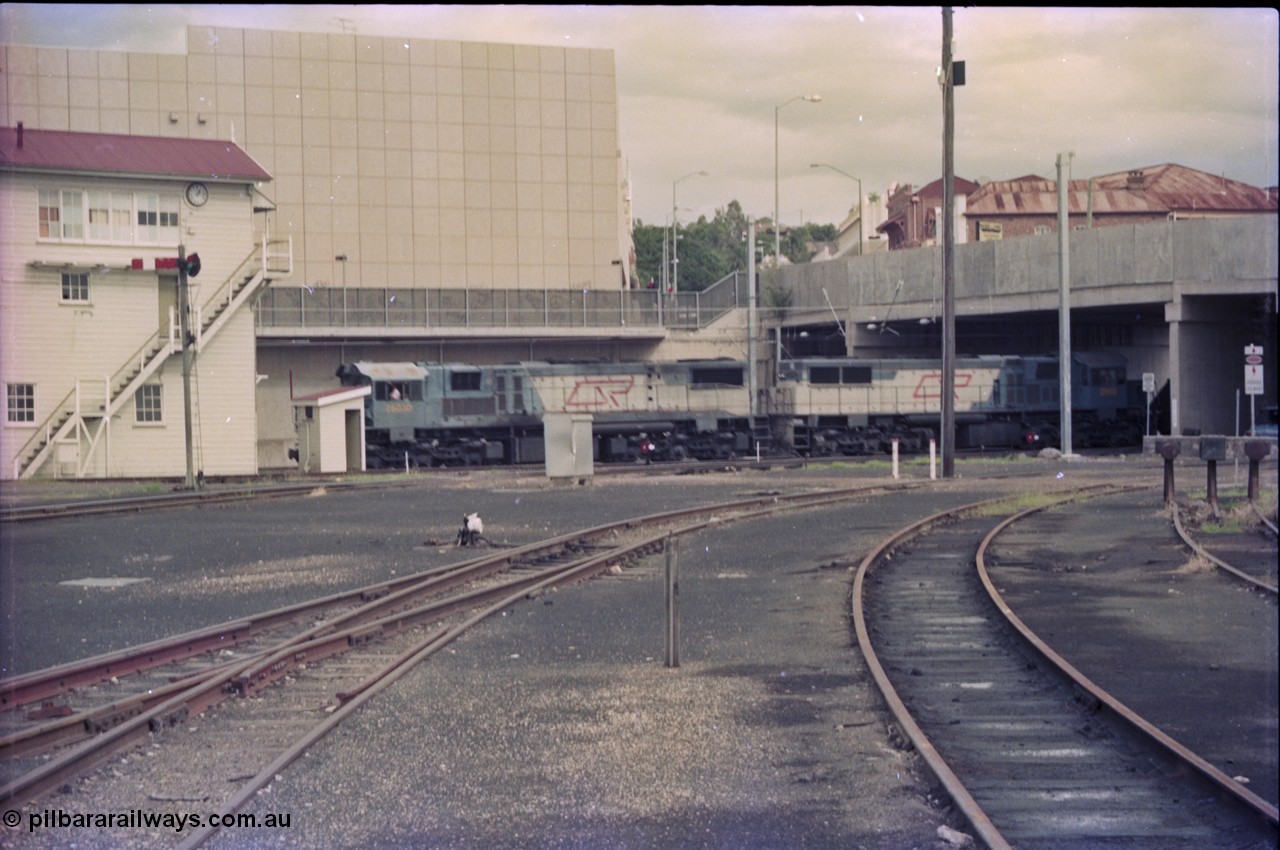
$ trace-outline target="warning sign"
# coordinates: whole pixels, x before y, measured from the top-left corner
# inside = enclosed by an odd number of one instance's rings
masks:
[[[1245,349],[1245,394],[1251,396],[1264,394],[1263,359],[1263,350],[1262,346],[1248,345]]]

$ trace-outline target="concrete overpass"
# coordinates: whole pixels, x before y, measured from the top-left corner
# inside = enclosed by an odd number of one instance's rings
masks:
[[[1159,386],[1169,381],[1173,432],[1236,433],[1237,390],[1243,391],[1245,345],[1264,346],[1265,395],[1256,399],[1257,408],[1276,404],[1277,344],[1277,267],[1280,262],[1277,217],[1257,215],[1078,230],[1070,233],[1070,297],[1074,351],[1113,350],[1128,356],[1130,377],[1153,371]],[[784,268],[778,276],[762,280],[762,324],[786,346],[802,349],[823,339],[854,355],[904,353],[937,355],[941,351],[940,323],[943,297],[941,248],[929,247]],[[1056,234],[956,245],[957,352],[962,353],[1053,353],[1058,347],[1059,260]],[[1241,429],[1249,426],[1249,398],[1241,396]]]

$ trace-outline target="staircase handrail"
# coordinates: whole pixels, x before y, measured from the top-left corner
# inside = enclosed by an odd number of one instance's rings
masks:
[[[179,347],[177,323],[171,309],[169,327],[157,329],[107,378],[102,416],[113,416],[131,395],[130,390],[134,385],[146,380],[156,370],[148,366],[158,366]],[[224,283],[214,288],[213,292],[195,312],[198,317],[204,308],[221,301],[225,286],[227,307],[232,305],[235,295],[235,282],[243,276],[288,276],[292,274],[292,237],[270,240],[265,234]],[[52,409],[50,414],[41,422],[13,456],[15,480],[33,465],[60,435],[69,422],[83,415],[76,400],[81,380],[76,378],[71,389]],[[271,260],[282,258],[287,260],[283,269],[271,269]],[[28,462],[23,462],[26,456],[42,439],[44,444]],[[124,380],[127,372],[136,367],[138,374],[131,380]],[[287,246],[284,252],[272,252],[272,246]],[[65,414],[63,421],[54,429],[54,423]],[[192,332],[198,336],[201,330],[198,326]],[[154,349],[155,353],[148,359],[148,352]]]
[[[54,422],[63,411],[74,414],[74,407],[71,403],[77,392],[77,387],[73,385],[72,389],[56,404],[48,417],[34,429],[30,436],[13,456],[14,470],[14,479],[18,479],[23,468],[22,463],[25,456],[35,445],[39,439],[43,437],[46,445],[52,442],[55,436],[52,426]]]

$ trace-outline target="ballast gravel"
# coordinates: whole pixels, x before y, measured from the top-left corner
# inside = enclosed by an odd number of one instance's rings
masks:
[[[217,850],[272,848],[467,850],[483,848],[778,848],[929,850],[958,846],[966,829],[940,801],[914,754],[902,748],[852,638],[848,615],[849,569],[877,540],[911,519],[993,495],[991,482],[959,481],[835,507],[710,528],[680,542],[681,664],[664,666],[663,560],[660,554],[626,570],[522,602],[485,623],[372,699],[265,788],[243,814],[289,818],[287,828],[223,829],[206,845]],[[435,525],[404,524],[397,494],[376,495],[368,507],[389,521],[395,570],[445,555],[428,542],[452,534],[458,506],[481,509],[491,536],[511,542],[674,506],[750,495],[785,485],[778,476],[748,475],[611,482],[566,491],[486,484],[483,478],[411,501],[416,516],[442,517]],[[197,606],[220,590],[252,597],[264,581],[327,585],[330,570],[363,582],[383,555],[376,546],[349,545],[373,527],[365,523],[329,551],[293,546],[253,569],[210,570],[211,581],[188,575]],[[183,793],[182,773],[149,777],[128,792],[128,761],[150,760],[145,747],[105,769],[127,793],[96,792],[113,783],[87,780],[44,802],[72,812],[131,805],[154,811],[198,811],[198,804],[147,800],[147,792]],[[0,847],[173,847],[183,835],[124,830],[110,833],[0,833]],[[1030,473],[1000,485],[1001,492],[1042,490],[1062,476],[1060,465],[1036,462]],[[838,473],[825,478],[805,472],[784,482],[819,488],[864,483]],[[240,712],[229,706],[190,722],[193,728],[223,724],[232,734]],[[236,762],[211,756],[182,770],[216,770],[235,780]],[[254,509],[257,526],[272,535],[273,502]],[[298,504],[279,503],[289,524],[305,517]]]

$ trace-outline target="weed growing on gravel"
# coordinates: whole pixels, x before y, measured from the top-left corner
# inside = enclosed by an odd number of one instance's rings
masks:
[[[1050,504],[1058,500],[1054,495],[1046,493],[1025,493],[979,508],[974,512],[974,516],[1006,516]]]

